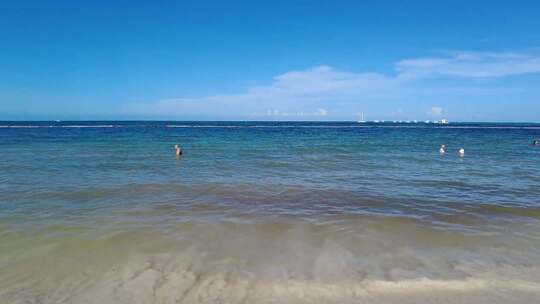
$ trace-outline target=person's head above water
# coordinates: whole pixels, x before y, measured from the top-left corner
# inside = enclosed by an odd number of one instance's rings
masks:
[[[444,154],[446,152],[446,148],[444,144],[440,146],[439,152],[442,154]]]
[[[536,146],[540,145],[540,140],[537,139],[533,140],[533,141],[532,145]]]
[[[177,143],[174,147],[175,149],[175,154],[178,156],[183,154],[181,153],[183,153],[181,148]]]
[[[460,148],[458,151],[458,153],[461,157],[462,156],[466,153],[465,152],[464,148]]]

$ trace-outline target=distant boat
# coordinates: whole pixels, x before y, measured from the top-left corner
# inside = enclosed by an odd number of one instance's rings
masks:
[[[361,120],[358,121],[358,123],[365,123],[364,117],[364,113],[362,111],[361,113]]]
[[[446,119],[442,119],[440,120],[434,120],[433,123],[438,124],[449,124],[449,121]]]

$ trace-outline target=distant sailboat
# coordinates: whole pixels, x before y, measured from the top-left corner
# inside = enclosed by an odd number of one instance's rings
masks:
[[[365,123],[364,117],[364,113],[362,111],[361,113],[361,120],[357,121],[360,123]]]

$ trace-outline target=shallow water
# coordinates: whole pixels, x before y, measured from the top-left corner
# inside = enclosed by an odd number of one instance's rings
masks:
[[[540,295],[540,147],[529,146],[533,139],[540,137],[540,124],[453,124],[446,126],[410,124],[199,122],[73,122],[51,123],[0,122],[0,303],[236,303],[533,303]],[[176,159],[172,146],[179,142],[185,154]],[[446,144],[450,151],[444,157],[438,154],[439,144]],[[462,146],[467,154],[462,158],[455,153]]]

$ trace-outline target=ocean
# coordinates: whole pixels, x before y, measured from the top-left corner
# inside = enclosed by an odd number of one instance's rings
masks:
[[[540,124],[454,123],[447,125],[415,123],[299,122],[225,122],[80,121],[74,122],[0,122],[0,303],[416,303],[534,303],[540,300],[540,146],[531,146],[532,140],[540,137]],[[177,158],[172,146],[179,144],[185,153]],[[445,143],[448,153],[439,155],[439,147]],[[466,149],[463,158],[456,154],[459,148]]]

